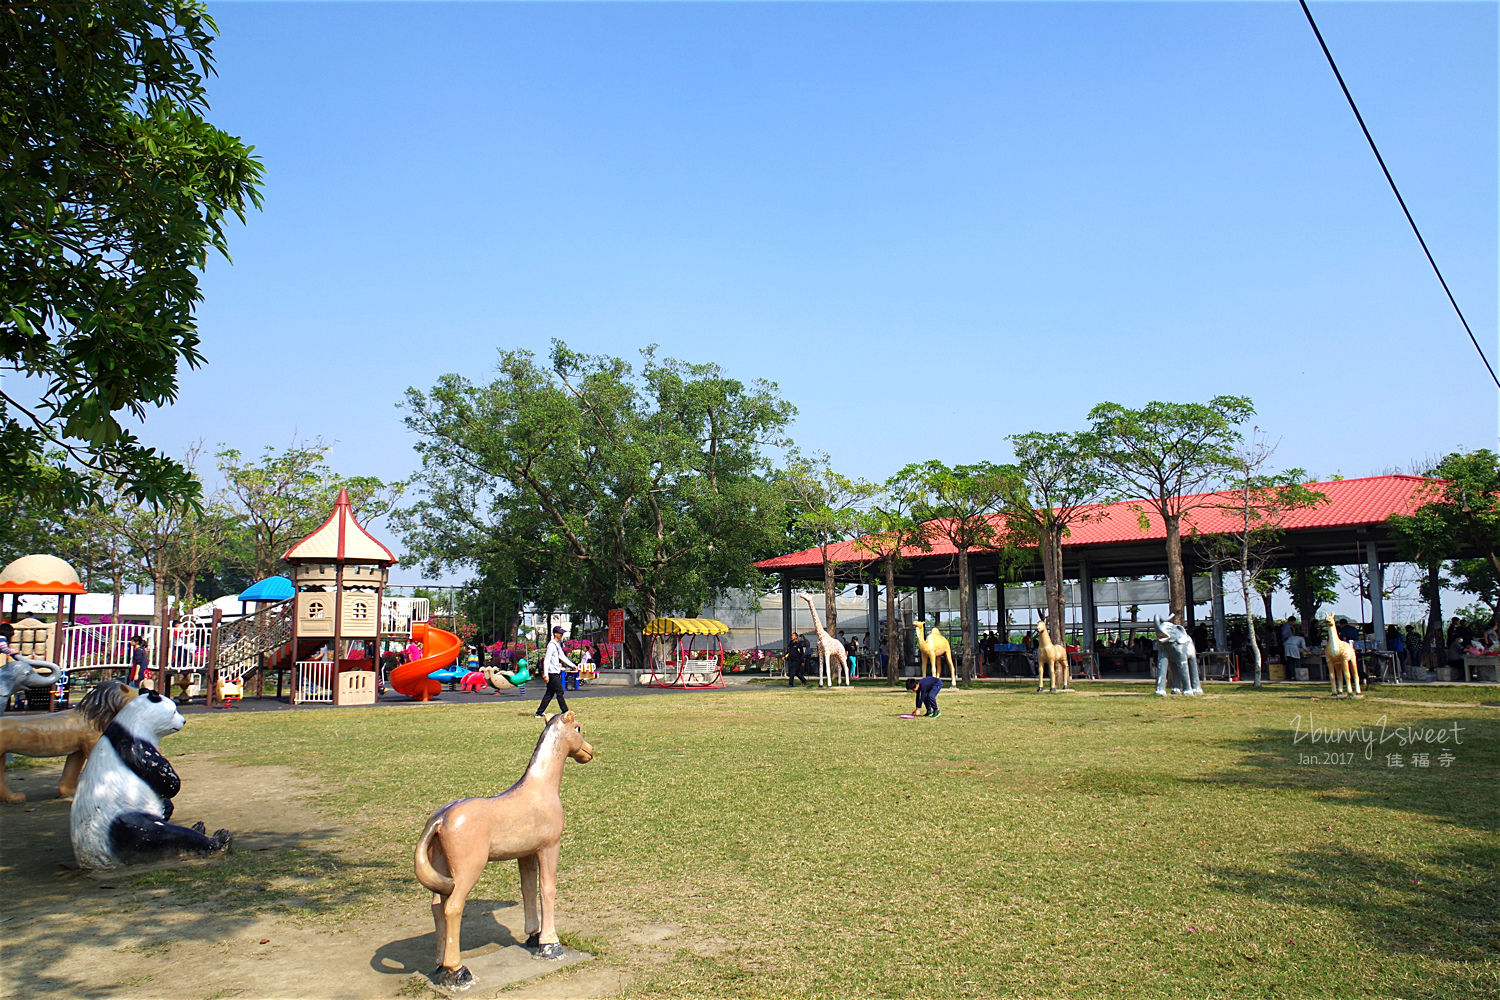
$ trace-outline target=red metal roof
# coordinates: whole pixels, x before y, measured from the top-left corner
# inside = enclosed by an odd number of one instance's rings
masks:
[[[1410,475],[1390,475],[1306,484],[1327,497],[1326,503],[1288,513],[1282,524],[1287,531],[1380,525],[1392,514],[1410,514],[1434,497],[1438,481]],[[1083,508],[1088,520],[1073,524],[1064,544],[1065,549],[1165,539],[1165,527],[1159,515],[1139,499]],[[1183,515],[1182,536],[1223,534],[1236,528],[1233,513],[1202,506]],[[822,565],[822,554],[817,547],[758,561],[755,566],[763,572]],[[854,563],[874,561],[870,552],[850,540],[829,546],[831,561]],[[927,551],[912,547],[902,550],[906,558],[954,556],[956,549],[946,538],[932,537]],[[1227,494],[1196,494],[1185,498],[1189,507],[1215,496],[1231,496]],[[997,514],[990,519],[999,531],[1004,529],[1004,517]]]

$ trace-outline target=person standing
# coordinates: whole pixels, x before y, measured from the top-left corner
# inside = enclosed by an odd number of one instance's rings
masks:
[[[1306,643],[1300,634],[1294,630],[1283,640],[1283,658],[1285,666],[1287,680],[1296,679],[1295,671],[1301,667],[1303,655],[1306,651]]]
[[[787,666],[788,686],[792,686],[800,679],[805,686],[806,682],[803,672],[808,645],[807,641],[798,634],[794,632],[788,645],[787,652]]]
[[[551,701],[556,698],[559,711],[565,714],[568,710],[564,692],[564,684],[565,658],[562,647],[562,637],[566,631],[562,625],[553,626],[551,637],[544,654],[543,671],[547,689],[535,714],[537,718],[546,719],[546,709]]]
[[[139,688],[146,682],[150,681],[151,675],[146,639],[141,635],[134,635],[128,641],[130,647],[130,664],[128,676],[128,682],[133,686]]]

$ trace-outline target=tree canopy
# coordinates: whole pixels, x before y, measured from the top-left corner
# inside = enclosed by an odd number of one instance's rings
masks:
[[[134,500],[163,503],[198,497],[198,483],[181,464],[144,445],[120,420],[176,400],[178,366],[203,363],[193,311],[202,297],[197,278],[211,250],[227,255],[226,220],[258,205],[261,165],[248,145],[207,123],[204,76],[212,71],[213,20],[196,0],[104,0],[88,3],[41,0],[6,6],[0,16],[0,336],[0,368],[24,376],[0,388],[0,480],[23,475],[39,460],[57,469],[59,502],[76,506],[100,498],[84,468],[104,474]]]
[[[1132,493],[1156,511],[1164,521],[1171,611],[1181,621],[1186,608],[1187,590],[1182,561],[1181,522],[1183,514],[1206,501],[1193,497],[1222,483],[1235,467],[1236,450],[1243,439],[1238,426],[1255,413],[1249,397],[1220,395],[1204,403],[1151,402],[1139,409],[1130,409],[1113,402],[1098,403],[1090,412],[1091,430],[1098,442],[1101,461],[1127,487],[1121,492]]]
[[[478,385],[457,374],[444,375],[430,391],[407,390],[407,425],[421,436],[421,498],[396,519],[408,547],[433,571],[459,566],[510,574],[540,607],[561,607],[602,617],[611,607],[626,609],[628,643],[639,658],[641,629],[649,619],[671,613],[693,613],[727,589],[760,583],[752,561],[779,553],[785,543],[786,505],[772,482],[768,448],[786,446],[782,434],[795,411],[771,382],[734,380],[717,365],[658,358],[652,348],[644,350],[638,367],[616,357],[583,355],[556,341],[546,364],[522,349],[501,351],[495,379]]]

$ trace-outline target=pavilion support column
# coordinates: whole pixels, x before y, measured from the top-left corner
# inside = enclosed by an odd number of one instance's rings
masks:
[[[1087,558],[1081,558],[1079,565],[1079,594],[1081,610],[1083,636],[1082,641],[1082,652],[1085,659],[1084,665],[1085,675],[1092,679],[1096,674],[1094,667],[1097,626],[1097,610],[1095,605],[1093,579]]]
[[[868,637],[864,653],[870,665],[869,676],[874,676],[879,667],[879,659],[878,654],[880,634],[879,622],[880,594],[879,584],[872,581],[868,585],[868,603],[867,607]]]
[[[1185,618],[1184,625],[1190,626],[1196,623],[1195,600],[1195,587],[1193,566],[1188,554],[1184,551],[1182,558],[1185,593],[1184,598],[1185,603],[1184,614]]]
[[[1009,643],[1006,600],[1006,584],[997,564],[995,579],[996,595],[995,604],[997,623],[997,633],[1000,637],[1002,643]]]
[[[1367,560],[1368,594],[1371,606],[1371,622],[1374,635],[1375,649],[1387,650],[1383,606],[1383,570],[1379,560],[1377,548],[1366,540],[1365,545]]]
[[[782,648],[785,653],[789,648],[793,629],[792,622],[792,582],[789,574],[784,572],[780,576],[780,587],[782,606]]]
[[[979,613],[979,589],[971,573],[969,601],[963,613],[967,616],[976,652],[976,663],[970,665],[970,675],[975,678],[979,677],[982,659],[977,652],[980,646]]]
[[[1219,651],[1227,651],[1228,647],[1223,578],[1222,570],[1216,566],[1210,571],[1212,627],[1215,649]]]
[[[916,620],[926,624],[925,593],[926,589],[924,580],[918,578],[915,594],[915,606]]]

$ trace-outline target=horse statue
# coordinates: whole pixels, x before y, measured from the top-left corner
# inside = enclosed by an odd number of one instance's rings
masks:
[[[583,764],[592,760],[593,748],[585,739],[572,710],[554,717],[544,728],[523,777],[496,797],[460,799],[441,808],[428,820],[415,851],[415,871],[418,881],[431,892],[438,965],[431,978],[435,984],[452,989],[466,989],[475,982],[471,971],[460,963],[460,930],[466,899],[489,861],[517,859],[525,914],[526,947],[534,949],[538,957],[552,959],[564,954],[553,923],[556,875],[564,817],[559,791],[564,762],[569,757]]]
[[[1155,621],[1157,635],[1157,668],[1158,672],[1156,694],[1166,697],[1169,667],[1175,667],[1182,681],[1182,688],[1173,688],[1173,692],[1189,695],[1203,695],[1197,662],[1195,644],[1183,626],[1157,615]]]
[[[0,718],[0,802],[17,803],[26,801],[25,794],[11,791],[5,781],[5,753],[12,752],[32,757],[67,756],[58,788],[59,798],[70,798],[75,792],[80,774],[90,751],[122,707],[138,694],[136,689],[117,680],[106,680],[97,685],[83,697],[76,709],[44,715],[30,714]]]

